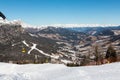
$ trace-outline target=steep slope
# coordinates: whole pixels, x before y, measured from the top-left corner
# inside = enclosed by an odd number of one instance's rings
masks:
[[[41,62],[39,63],[45,62],[46,59],[48,59],[48,62],[51,57],[49,56],[47,56],[38,51],[33,49],[34,50],[31,50],[36,43],[36,48],[47,54],[51,55],[51,53],[55,54],[57,49],[59,45],[57,44],[55,40],[53,40],[46,38],[40,37],[36,37],[29,34],[31,33],[26,32],[24,28],[22,28],[21,24],[9,23],[5,23],[0,25],[0,61],[7,62],[11,61],[17,63],[22,63],[26,62],[28,63],[37,61],[38,63]],[[27,46],[28,45],[30,46]]]

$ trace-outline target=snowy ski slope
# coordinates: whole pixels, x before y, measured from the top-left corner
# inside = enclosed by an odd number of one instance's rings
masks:
[[[78,67],[66,67],[65,65],[61,64],[34,64],[20,65],[4,63],[0,63],[0,80],[120,80],[120,63],[116,63],[108,64],[100,66],[94,66]]]

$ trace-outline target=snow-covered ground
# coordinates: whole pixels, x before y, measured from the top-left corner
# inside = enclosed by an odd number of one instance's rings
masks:
[[[108,64],[100,66],[94,66],[78,67],[66,67],[65,65],[59,64],[34,64],[20,65],[4,63],[0,63],[0,80],[120,80],[120,63],[116,63]]]

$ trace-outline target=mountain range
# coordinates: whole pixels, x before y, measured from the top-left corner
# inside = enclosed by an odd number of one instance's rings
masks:
[[[118,25],[111,25],[107,26],[107,25],[103,27],[103,26],[96,25],[96,27],[92,25],[83,26],[77,27],[80,25],[75,25],[71,27],[61,26],[61,28],[59,24],[59,27],[53,26],[47,26],[37,27],[26,24],[24,22],[15,20],[13,21],[1,21],[0,24],[0,61],[4,62],[23,63],[43,63],[47,62],[56,63],[65,63],[63,64],[70,63],[77,63],[81,65],[83,60],[85,60],[88,56],[89,54],[90,60],[94,55],[93,56],[94,50],[94,45],[99,45],[100,50],[100,53],[105,55],[107,48],[111,43],[115,48],[118,54],[120,53],[120,26]]]

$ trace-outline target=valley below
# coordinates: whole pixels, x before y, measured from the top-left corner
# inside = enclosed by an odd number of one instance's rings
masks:
[[[120,27],[118,26],[113,26],[101,27],[103,26],[97,27],[71,27],[57,27],[53,26],[41,27],[29,27],[29,25],[25,25],[23,22],[19,21],[10,21],[6,22],[1,22],[0,25],[0,61],[2,62],[15,63],[20,64],[35,63],[57,63],[62,64],[60,63],[70,66],[81,66],[90,65],[103,64],[108,63],[108,58],[107,60],[106,57],[106,56],[109,46],[111,46],[115,50],[116,60],[110,61],[109,62],[112,62],[119,61],[120,51]]]

